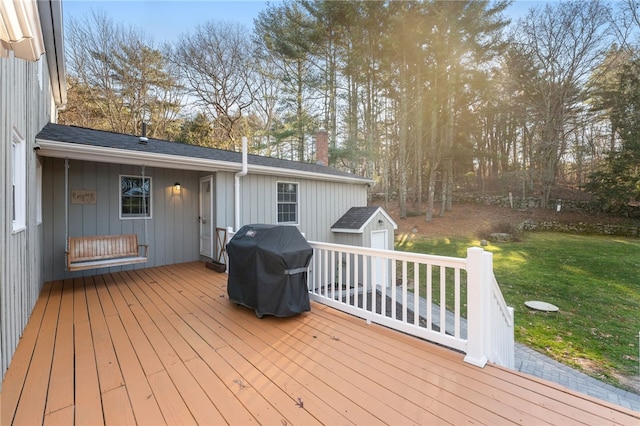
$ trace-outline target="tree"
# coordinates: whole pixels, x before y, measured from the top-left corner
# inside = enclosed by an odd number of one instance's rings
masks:
[[[255,33],[254,42],[272,54],[274,68],[282,84],[282,90],[284,95],[280,100],[283,107],[289,111],[294,110],[297,142],[296,156],[298,161],[305,161],[305,141],[308,134],[315,133],[313,127],[318,127],[314,124],[309,128],[309,117],[313,116],[310,105],[314,99],[309,95],[317,83],[316,77],[312,71],[311,62],[315,32],[311,21],[301,6],[292,2],[287,2],[280,5],[271,7],[260,13],[255,22]]]
[[[568,132],[575,113],[589,95],[589,78],[596,66],[603,58],[609,46],[609,8],[597,0],[588,2],[569,1],[532,9],[526,17],[518,23],[511,36],[511,48],[507,57],[507,68],[516,87],[521,91],[536,132],[535,161],[542,190],[542,208],[546,208],[558,174],[558,166],[566,152]]]
[[[149,124],[149,136],[170,139],[177,135],[178,125],[177,115],[181,105],[182,93],[175,73],[159,50],[153,48],[153,41],[140,32],[116,25],[102,13],[96,12],[81,20],[71,22],[67,31],[70,83],[68,109],[60,114],[60,122],[122,133],[140,134],[143,119]]]
[[[257,152],[270,153],[272,145],[274,141],[273,135],[274,127],[278,119],[277,108],[279,104],[279,98],[282,88],[282,83],[276,74],[274,62],[276,60],[263,46],[257,45],[254,51],[254,59],[256,64],[253,82],[254,103],[252,108],[256,123],[255,132],[253,140]]]
[[[204,146],[215,147],[216,143],[213,132],[213,124],[204,113],[198,113],[191,119],[185,120],[182,124],[179,134],[176,141],[189,144]]]
[[[614,212],[628,212],[630,206],[640,206],[640,58],[636,57],[623,66],[618,79],[618,89],[613,101],[611,116],[612,123],[621,138],[621,145],[609,153],[606,160],[599,170],[593,173],[587,187],[602,202],[605,209]]]
[[[442,203],[441,214],[451,209],[456,152],[471,133],[459,124],[463,111],[469,109],[474,87],[502,50],[505,44],[501,41],[502,29],[508,24],[501,16],[508,3],[504,2],[472,1],[434,2],[399,4],[391,3],[396,12],[390,13],[397,25],[391,25],[387,35],[390,96],[398,101],[395,118],[401,128],[398,134],[400,138],[399,165],[401,204],[406,201],[405,193],[409,178],[403,175],[410,166],[405,159],[418,157],[413,175],[422,177],[423,169],[428,182],[426,220],[432,219],[438,175],[442,180]]]
[[[237,144],[244,131],[241,127],[243,116],[254,101],[254,94],[251,89],[253,69],[251,57],[251,44],[246,36],[247,30],[241,26],[228,23],[210,21],[196,28],[193,33],[181,35],[174,48],[167,49],[172,61],[180,69],[188,92],[194,101],[195,106],[200,108],[201,112],[205,112],[214,124],[214,137],[218,146],[235,149]]]

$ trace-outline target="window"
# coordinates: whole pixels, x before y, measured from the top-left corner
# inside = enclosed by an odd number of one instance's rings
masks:
[[[282,182],[277,182],[277,222],[281,224],[298,224],[298,183]]]
[[[120,210],[121,214],[120,219],[137,218],[151,218],[151,177],[132,176],[120,175],[120,182],[121,193],[120,200]]]
[[[24,140],[14,127],[12,135],[12,213],[12,228],[13,232],[18,232],[26,228],[26,144]]]

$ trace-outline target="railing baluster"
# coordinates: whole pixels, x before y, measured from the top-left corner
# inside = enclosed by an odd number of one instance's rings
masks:
[[[338,262],[338,284],[337,282],[338,300],[343,301],[342,297],[344,292],[343,289],[343,258],[342,253],[336,253],[336,257]]]
[[[381,301],[380,314],[386,316],[387,308],[386,309],[387,301],[387,284],[385,283],[386,279],[386,262],[383,262],[380,257],[376,257],[376,264],[375,268],[376,276],[376,281],[381,280],[378,284],[381,288]],[[377,269],[379,265],[380,270]]]
[[[352,254],[346,254],[346,280],[345,291],[346,303],[351,306],[353,306],[353,302],[350,294],[354,294],[353,300],[355,300],[355,293],[353,285],[353,280],[351,274],[351,262]]]
[[[336,299],[337,301],[336,294],[336,290],[338,278],[338,271],[337,258],[337,254],[335,250],[332,250],[330,255],[331,263],[330,270],[331,268],[331,298]]]
[[[322,272],[323,270],[322,291],[323,296],[328,297],[328,288],[329,284],[328,269],[328,250],[324,250],[323,253]]]
[[[427,310],[426,315],[427,328],[430,330],[433,330],[433,320],[432,316],[433,312],[433,296],[432,289],[433,269],[431,264],[426,264],[426,306]]]
[[[368,264],[370,261],[370,257],[362,255],[362,259],[363,279],[363,283],[365,295],[370,294],[368,289],[369,285],[369,276],[368,271],[369,269]],[[364,309],[368,310],[371,305],[369,301],[369,297],[365,296]],[[371,292],[373,296],[375,296],[374,291],[375,293],[375,285],[371,283]],[[371,311],[375,310],[372,306]]]
[[[402,321],[407,323],[407,290],[408,282],[407,261],[402,261],[402,280],[403,284],[402,289]],[[396,293],[394,290],[394,296]]]
[[[446,334],[446,266],[440,266],[440,330],[441,334]]]
[[[360,275],[359,266],[358,268],[359,260],[359,254],[353,254],[352,261],[352,273],[353,285],[355,290],[354,305],[355,306],[361,307],[360,298],[359,299],[360,289],[360,281],[361,283]]]
[[[414,324],[419,326],[419,316],[420,310],[419,295],[420,283],[419,278],[420,266],[421,264],[417,262],[414,262],[414,283],[413,287],[414,295]]]
[[[460,338],[460,325],[461,309],[460,302],[461,298],[460,287],[460,269],[455,267],[454,272],[455,276],[454,280],[455,288],[455,301],[454,330],[454,335],[456,338]]]

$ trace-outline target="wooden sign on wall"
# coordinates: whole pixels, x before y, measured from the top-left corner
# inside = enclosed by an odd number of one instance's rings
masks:
[[[96,205],[96,190],[83,190],[71,189],[71,204],[95,205]]]

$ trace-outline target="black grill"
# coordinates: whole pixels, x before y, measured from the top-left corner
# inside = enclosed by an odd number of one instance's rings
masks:
[[[307,281],[307,269],[314,251],[301,233],[294,226],[283,226],[254,224],[242,227],[227,244],[227,250],[229,262],[228,295],[232,302],[254,309],[259,319],[264,315],[272,315],[282,317],[294,315],[310,310],[310,305]]]

